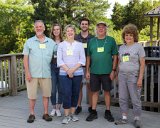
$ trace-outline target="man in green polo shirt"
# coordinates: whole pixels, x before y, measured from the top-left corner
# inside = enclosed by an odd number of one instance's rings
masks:
[[[116,43],[113,37],[108,36],[108,34],[106,37],[107,27],[107,26],[105,22],[100,22],[96,25],[96,29],[97,37],[93,38],[90,40],[87,52],[86,74],[86,78],[90,79],[91,88],[92,94],[93,92],[92,99],[92,111],[86,119],[86,121],[93,121],[93,120],[98,118],[96,108],[99,94],[99,90],[101,89],[101,85],[104,91],[104,94],[106,106],[105,114],[104,118],[106,118],[109,122],[113,122],[115,120],[114,119],[110,111],[110,91],[112,88],[112,81],[114,78],[117,65],[117,58],[118,52]]]

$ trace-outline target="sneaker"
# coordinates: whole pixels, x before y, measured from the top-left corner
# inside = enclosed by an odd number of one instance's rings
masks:
[[[72,121],[74,122],[79,121],[78,117],[74,115],[72,115],[70,116]]]
[[[91,113],[92,111],[92,107],[88,107],[88,112]]]
[[[121,119],[123,118],[120,119],[116,121],[115,120],[115,125],[126,124],[127,124],[127,119]]]
[[[68,124],[71,119],[71,117],[69,116],[65,116],[63,120],[62,119],[62,124]]]
[[[139,120],[135,120],[134,123],[135,128],[141,128],[142,126],[141,121]]]
[[[43,119],[46,121],[52,121],[52,119],[48,114],[44,114],[42,118]]]
[[[61,117],[62,115],[59,109],[56,109],[56,113],[57,117]]]
[[[79,105],[76,109],[75,114],[77,115],[82,111],[82,107],[80,106]]]
[[[28,123],[33,123],[35,119],[35,115],[30,114],[27,120]]]
[[[93,121],[93,120],[98,118],[97,111],[96,110],[92,110],[92,111],[86,119],[86,121]]]
[[[114,122],[114,119],[110,111],[111,110],[106,110],[105,113],[104,118],[108,120],[110,122]]]
[[[56,112],[56,109],[52,109],[51,114],[50,112],[50,116],[55,116]]]

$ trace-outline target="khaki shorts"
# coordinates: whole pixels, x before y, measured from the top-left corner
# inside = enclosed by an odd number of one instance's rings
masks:
[[[37,99],[37,95],[38,87],[39,87],[41,88],[43,97],[50,97],[51,95],[51,86],[52,88],[51,83],[51,79],[49,78],[32,78],[32,80],[30,82],[26,81],[27,89],[28,98],[31,99]]]

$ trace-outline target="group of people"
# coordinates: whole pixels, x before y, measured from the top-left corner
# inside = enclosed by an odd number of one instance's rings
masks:
[[[81,31],[77,34],[74,26],[70,24],[64,28],[65,38],[62,35],[62,27],[58,24],[53,24],[51,29],[50,38],[46,37],[44,33],[45,27],[43,21],[37,20],[34,24],[35,36],[27,40],[24,46],[23,52],[27,91],[29,100],[29,104],[30,114],[27,121],[29,124],[35,121],[35,114],[34,110],[37,97],[37,92],[39,85],[42,91],[44,111],[42,118],[47,121],[52,121],[52,116],[62,116],[61,111],[61,106],[63,106],[64,112],[64,117],[62,121],[63,124],[68,124],[71,120],[75,122],[79,120],[77,115],[83,110],[81,104],[83,96],[83,85],[86,84],[87,91],[89,102],[88,110],[89,114],[86,119],[86,121],[92,121],[98,118],[98,115],[96,109],[98,100],[99,92],[102,88],[104,92],[104,97],[106,108],[104,115],[104,118],[111,122],[115,122],[116,125],[127,123],[129,96],[133,106],[135,128],[141,128],[141,100],[140,100],[142,84],[145,62],[144,58],[145,54],[144,50],[141,44],[138,43],[138,31],[136,26],[132,24],[128,24],[123,28],[122,37],[124,44],[120,46],[119,50],[118,50],[115,39],[112,37],[107,35],[107,31],[108,25],[104,22],[98,22],[96,25],[96,37],[89,33],[89,29],[90,21],[86,18],[82,18],[79,23]],[[115,121],[110,110],[110,103],[111,99],[110,92],[113,89],[112,80],[118,76],[119,99],[119,103],[122,115],[121,118]],[[50,114],[48,112],[49,99],[50,97],[53,108]]]

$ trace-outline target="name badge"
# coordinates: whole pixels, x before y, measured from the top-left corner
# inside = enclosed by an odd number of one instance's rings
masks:
[[[123,62],[129,62],[129,55],[126,55],[122,57]]]
[[[83,48],[87,48],[87,43],[83,43]]]
[[[74,50],[70,49],[66,51],[67,56],[72,56],[73,55],[73,51]]]
[[[46,44],[39,44],[39,48],[41,49],[45,49],[46,48]]]
[[[97,52],[104,52],[104,47],[98,47],[97,50]]]

